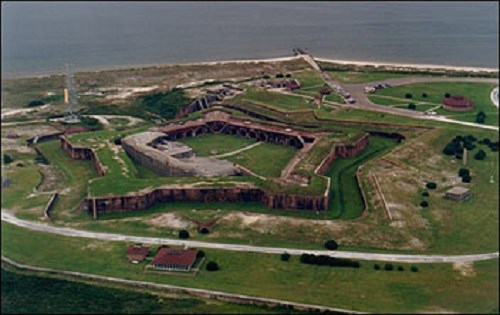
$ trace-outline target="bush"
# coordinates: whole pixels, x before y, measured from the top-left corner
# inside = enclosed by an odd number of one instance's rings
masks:
[[[188,231],[186,230],[180,230],[179,233],[179,238],[182,239],[188,239],[190,236]]]
[[[410,93],[406,93],[405,96],[405,98],[409,99],[412,98],[412,94]]]
[[[444,96],[446,98],[450,98],[451,97],[450,93],[445,93]]]
[[[384,269],[386,271],[392,271],[393,269],[393,265],[389,263],[387,264],[385,264]]]
[[[199,229],[199,232],[202,234],[208,234],[210,232],[208,228],[206,227],[201,227],[203,228]]]
[[[325,248],[331,250],[336,250],[338,248],[338,244],[333,240],[327,240],[324,245]]]
[[[291,255],[285,252],[286,253],[281,254],[281,261],[289,261],[289,260],[291,256]]]
[[[469,175],[464,175],[462,178],[462,182],[466,183],[470,183],[471,179],[471,176]]]
[[[10,158],[12,157],[6,154],[3,155],[3,160],[4,164],[9,164],[14,161],[12,160],[14,159]]]
[[[205,257],[205,252],[202,250],[198,250],[196,257],[198,258],[202,258]]]
[[[422,201],[420,204],[421,207],[424,208],[428,207],[429,205],[427,201]]]
[[[219,267],[217,263],[213,261],[209,261],[206,266],[206,270],[209,271],[215,271],[219,270]]]
[[[482,111],[480,111],[476,116],[476,123],[484,123],[486,116],[484,112]]]
[[[284,78],[284,75],[282,73],[278,73],[277,75],[276,73],[276,78]]]
[[[486,154],[484,150],[479,150],[474,156],[475,159],[478,160],[483,160],[486,156]]]
[[[455,154],[455,147],[454,145],[450,143],[451,144],[447,144],[443,150],[443,153],[446,155],[451,155]]]
[[[374,269],[376,270],[380,270],[380,266],[378,264],[374,264]]]
[[[45,105],[45,103],[43,101],[39,100],[33,100],[28,103],[27,107],[33,107]]]
[[[409,103],[407,107],[408,109],[415,110],[416,109],[416,105],[413,103]]]
[[[266,74],[267,75],[265,75],[261,78],[266,79],[270,79],[270,76]]]
[[[305,264],[320,265],[324,265],[338,267],[346,267],[359,268],[361,263],[354,261],[348,259],[336,258],[324,255],[317,256],[313,254],[305,254],[305,253],[300,256],[300,262]]]
[[[402,266],[398,266],[397,269],[399,271],[404,271],[404,268]]]
[[[461,153],[456,153],[455,156],[456,159],[461,160],[462,160],[463,156]]]
[[[499,141],[495,141],[497,142],[490,142],[490,144],[488,145],[491,151],[496,152],[499,150]]]
[[[466,142],[464,146],[468,151],[471,151],[476,148],[476,146],[470,142]]]
[[[491,144],[491,140],[489,138],[485,138],[483,139],[482,139],[481,143],[489,146]]]
[[[117,145],[121,145],[121,139],[122,138],[118,137],[114,139],[114,144]]]
[[[433,182],[428,182],[426,185],[427,188],[430,189],[435,189],[437,188],[437,184]]]
[[[422,92],[422,97],[425,98],[429,97],[428,96],[428,94],[424,92],[423,94]]]
[[[458,175],[461,177],[465,176],[466,175],[470,175],[470,171],[466,168],[463,168],[463,167],[459,169]]]
[[[413,272],[418,272],[418,268],[415,266],[411,266],[410,270]]]
[[[423,192],[422,193],[423,198],[424,197],[428,197],[429,196],[429,192],[425,191]]]
[[[289,73],[288,73],[284,76],[287,78],[291,78],[293,76]]]

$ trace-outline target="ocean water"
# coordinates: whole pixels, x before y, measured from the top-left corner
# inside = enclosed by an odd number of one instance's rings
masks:
[[[72,63],[76,70],[104,68],[143,64],[159,64],[236,59],[269,58],[290,55],[294,46],[306,47],[317,57],[362,61],[377,61],[487,67],[498,67],[499,44],[498,21],[499,2],[255,2],[42,2],[2,2],[2,40],[1,51],[2,77],[8,77],[61,72],[66,62]]]

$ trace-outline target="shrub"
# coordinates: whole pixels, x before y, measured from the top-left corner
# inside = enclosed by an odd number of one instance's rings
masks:
[[[424,197],[428,197],[429,196],[429,192],[425,191],[423,192],[422,193],[423,198]]]
[[[484,138],[481,142],[481,143],[489,146],[491,144],[491,140],[488,138]]]
[[[477,139],[475,136],[472,135],[468,135],[465,137],[466,141],[470,142],[474,142],[478,140]]]
[[[179,233],[179,238],[182,239],[188,239],[190,236],[188,231],[186,230],[180,230]]]
[[[199,229],[199,232],[202,234],[208,234],[210,232],[208,228],[206,227],[201,227],[203,228]]]
[[[213,261],[209,261],[206,266],[206,270],[209,271],[215,271],[219,270],[219,267],[217,263]]]
[[[288,73],[284,76],[287,78],[291,78],[293,76],[289,73]]]
[[[408,109],[415,110],[416,109],[416,105],[413,103],[409,103],[407,107]]]
[[[376,270],[380,270],[380,266],[378,264],[374,264],[374,269]]]
[[[499,150],[499,141],[495,141],[497,142],[490,142],[490,144],[488,145],[491,151],[496,152]]]
[[[393,269],[393,265],[389,263],[387,264],[385,264],[384,269],[386,271],[392,271]]]
[[[412,98],[412,94],[410,93],[406,93],[405,96],[405,98],[409,99]]]
[[[402,266],[398,266],[397,269],[399,271],[404,271],[404,268]]]
[[[137,99],[141,106],[146,110],[167,119],[173,119],[179,110],[189,105],[192,100],[185,95],[184,90],[178,88],[174,88],[169,91],[150,94],[145,95],[141,96]]]
[[[463,156],[461,153],[456,153],[455,156],[456,159],[461,160],[462,160]]]
[[[43,101],[39,100],[33,100],[28,103],[27,107],[33,107],[45,105],[45,103]]]
[[[426,185],[427,188],[430,189],[435,189],[437,188],[437,184],[433,182],[428,182]]]
[[[3,160],[4,164],[9,164],[14,161],[12,160],[14,159],[10,158],[12,157],[6,154],[3,155]]]
[[[450,143],[451,144],[447,144],[443,150],[443,153],[446,155],[451,155],[455,154],[455,147],[454,145]]]
[[[445,93],[444,96],[446,98],[450,98],[451,94],[450,96],[450,93]]]
[[[425,98],[429,97],[428,96],[428,94],[424,92],[423,94],[422,92],[422,97]]]
[[[282,73],[278,73],[277,75],[276,73],[276,78],[284,78],[284,75]]]
[[[420,204],[421,207],[424,208],[428,207],[429,205],[427,201],[422,201]]]
[[[466,142],[464,146],[467,150],[471,151],[476,148],[476,146],[470,142]]]
[[[464,175],[462,178],[462,182],[466,183],[470,183],[471,179],[471,176],[469,175]]]
[[[413,272],[418,272],[418,268],[415,266],[411,266],[410,270]]]
[[[205,257],[205,252],[202,250],[198,250],[196,257],[198,258],[202,258]]]
[[[114,142],[115,145],[121,145],[121,139],[122,138],[119,137],[115,138],[113,142]]]
[[[486,116],[484,112],[482,111],[480,111],[476,116],[476,122],[479,123],[484,123]]]
[[[290,254],[285,252],[286,253],[281,254],[281,261],[289,261],[289,260],[291,256]]]
[[[263,76],[263,79],[270,79],[270,76],[266,74],[266,75]]]
[[[327,240],[324,245],[325,248],[331,250],[336,250],[338,248],[338,244],[333,240]]]
[[[458,175],[461,177],[465,176],[466,175],[470,175],[470,173],[468,169],[467,168],[463,168],[463,167],[459,169]]]
[[[320,265],[324,265],[338,267],[346,267],[359,268],[361,263],[354,261],[348,259],[336,258],[324,255],[317,256],[313,254],[307,254],[305,253],[300,256],[300,262],[306,264]]]
[[[483,160],[486,156],[486,154],[484,150],[479,150],[474,156],[475,159],[478,160]]]

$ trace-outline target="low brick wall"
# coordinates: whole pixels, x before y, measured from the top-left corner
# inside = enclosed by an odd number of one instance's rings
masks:
[[[88,212],[95,217],[103,213],[107,213],[145,210],[157,203],[180,202],[222,202],[226,201],[235,202],[260,202],[264,205],[272,209],[288,209],[322,211],[327,210],[328,203],[328,199],[321,195],[316,196],[287,194],[271,194],[264,191],[259,188],[238,187],[196,188],[174,188],[164,187],[141,193],[135,193],[118,196],[112,196],[89,198],[85,198],[85,206]]]
[[[94,150],[90,148],[81,147],[77,147],[72,144],[64,136],[60,136],[61,146],[64,152],[66,152],[71,158],[76,159],[80,159],[91,160],[97,172],[100,176],[104,176],[105,172],[105,167],[103,166]]]

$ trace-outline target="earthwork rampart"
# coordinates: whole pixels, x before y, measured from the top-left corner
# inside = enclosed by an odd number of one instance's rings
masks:
[[[97,172],[100,176],[104,176],[106,172],[105,171],[105,167],[103,166],[93,148],[89,148],[81,147],[76,147],[63,136],[60,136],[61,146],[64,152],[66,152],[71,158],[76,159],[91,160]]]

